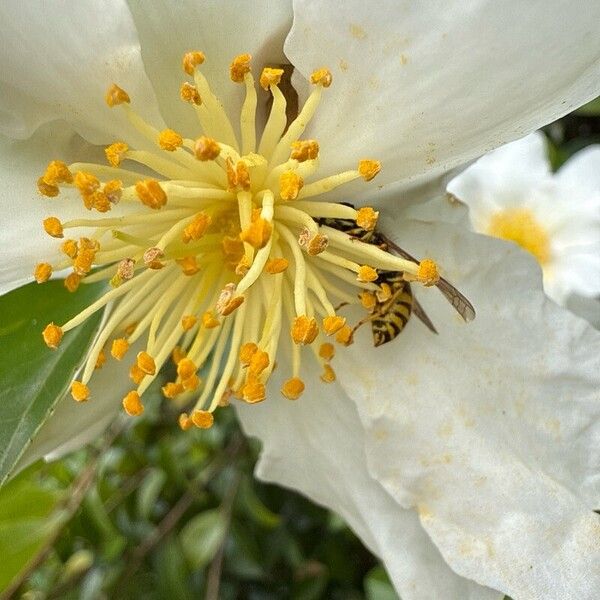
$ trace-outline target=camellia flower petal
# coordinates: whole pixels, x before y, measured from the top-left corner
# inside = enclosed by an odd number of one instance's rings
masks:
[[[534,256],[541,265],[544,275],[544,287],[550,297],[563,305],[571,294],[593,297],[600,295],[600,179],[600,146],[590,147],[574,156],[553,177],[550,171],[543,134],[536,133],[498,149],[482,158],[449,183],[447,191],[469,206],[471,224],[476,231],[515,242]]]

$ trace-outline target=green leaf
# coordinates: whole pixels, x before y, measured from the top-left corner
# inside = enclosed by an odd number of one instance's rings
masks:
[[[377,566],[370,571],[365,578],[364,584],[367,600],[398,600],[398,596],[394,590],[385,571],[382,566]]]
[[[213,509],[204,512],[190,520],[180,533],[180,541],[185,555],[192,568],[196,569],[200,569],[210,562],[215,555],[224,539],[227,528],[226,522],[222,513],[219,509]]]
[[[153,510],[159,495],[167,480],[167,476],[165,472],[157,468],[152,468],[145,477],[139,488],[137,496],[138,513],[141,518],[145,519],[149,519]]]
[[[576,114],[586,116],[596,116],[600,115],[600,96],[585,105],[579,108],[576,112]]]
[[[61,281],[52,281],[41,286],[35,283],[24,286],[0,297],[0,312],[3,324],[0,328],[0,404],[2,411],[0,426],[0,485],[7,479],[18,460],[52,410],[57,401],[65,395],[76,372],[85,357],[87,349],[96,331],[101,315],[100,311],[83,324],[65,335],[58,349],[53,351],[46,347],[41,335],[44,328],[50,321],[61,325],[100,296],[104,290],[104,284],[82,285],[76,294],[71,294],[65,289]]]
[[[0,557],[0,591],[5,589],[8,585],[29,562],[44,544],[55,532],[62,522],[63,516],[61,512],[53,512],[63,495],[60,491],[43,489],[36,484],[32,477],[32,473],[29,469],[0,490]]]

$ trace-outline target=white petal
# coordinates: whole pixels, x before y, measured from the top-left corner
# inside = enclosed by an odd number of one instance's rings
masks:
[[[270,383],[271,396],[261,405],[237,406],[239,417],[247,433],[260,439],[263,447],[257,471],[260,478],[296,489],[318,503],[333,509],[341,515],[374,553],[381,557],[398,592],[404,600],[498,599],[498,593],[483,588],[454,574],[447,566],[421,527],[415,512],[401,508],[368,472],[364,449],[365,433],[353,404],[336,384],[321,388],[319,382],[313,380],[311,388],[296,403],[283,399],[278,392],[279,383],[276,371]],[[285,365],[279,365],[279,374]]]
[[[458,573],[516,598],[594,599],[600,586],[600,573],[596,568],[600,555],[600,517],[591,511],[600,504],[600,333],[544,297],[535,260],[503,242],[479,236],[448,224],[425,224],[396,218],[381,227],[415,256],[430,256],[440,261],[448,278],[471,299],[478,313],[475,321],[465,326],[435,289],[416,289],[416,294],[441,334],[434,336],[414,318],[397,340],[376,350],[368,348],[367,331],[357,345],[335,356],[338,379],[356,405],[368,434],[365,439],[370,472],[404,508],[419,507],[422,522],[450,566]]]
[[[191,135],[198,135],[198,127],[194,112],[179,99],[179,88],[182,81],[190,78],[182,71],[181,60],[184,53],[193,50],[202,50],[206,56],[206,62],[200,67],[207,78],[214,92],[218,94],[233,120],[239,119],[239,109],[245,90],[243,85],[233,83],[229,77],[229,65],[236,54],[252,53],[255,77],[259,75],[263,65],[286,62],[283,52],[283,41],[291,24],[291,1],[274,2],[263,0],[253,2],[251,6],[238,3],[209,0],[199,3],[192,0],[185,0],[175,3],[163,0],[150,3],[131,0],[130,6],[142,45],[142,56],[160,102],[162,112],[171,127],[187,132]]]
[[[381,185],[448,169],[529,132],[557,118],[597,95],[600,67],[600,39],[595,32],[600,13],[600,5],[594,0],[573,4],[535,0],[530,2],[485,0],[403,3],[391,0],[374,5],[357,0],[345,2],[342,9],[338,3],[296,0],[294,25],[285,45],[286,54],[305,78],[314,69],[328,64],[333,73],[333,85],[326,93],[310,133],[320,141],[323,168],[334,171],[349,168],[354,161],[369,155],[383,160],[383,169],[376,182]]]
[[[577,315],[586,320],[597,329],[600,329],[600,301],[596,298],[581,297],[576,295],[572,295],[568,299],[565,304],[567,308]]]
[[[557,179],[561,185],[576,187],[596,196],[600,196],[600,145],[591,145],[580,151],[570,158],[559,170],[557,174]]]
[[[160,122],[155,98],[141,61],[139,44],[129,9],[123,0],[110,0],[99,2],[80,0],[74,3],[64,4],[4,0],[0,6],[0,16],[3,25],[1,34],[3,54],[0,82],[2,89],[0,100],[0,131],[9,137],[24,138],[30,136],[39,125],[55,119],[64,119],[72,124],[78,132],[94,143],[105,143],[116,137],[121,138],[128,128],[121,110],[109,110],[104,101],[105,92],[113,82],[127,90],[139,111],[156,122]]]

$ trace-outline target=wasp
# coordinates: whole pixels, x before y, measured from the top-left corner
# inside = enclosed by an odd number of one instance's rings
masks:
[[[374,282],[381,290],[375,294],[374,304],[370,309],[370,314],[358,322],[353,329],[353,333],[365,323],[370,322],[374,346],[378,347],[395,339],[403,330],[413,313],[432,332],[437,334],[437,330],[413,293],[410,283],[405,280],[401,271],[378,271],[379,278]],[[370,231],[363,229],[352,220],[331,218],[317,218],[317,223],[321,226],[326,226],[341,231],[362,242],[375,245],[385,251],[393,253],[417,264],[420,262],[376,229]],[[445,279],[441,278],[436,286],[465,322],[473,320],[476,314],[474,308],[467,298]]]

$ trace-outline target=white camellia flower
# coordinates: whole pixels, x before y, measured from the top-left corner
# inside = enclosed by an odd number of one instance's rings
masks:
[[[515,2],[344,3],[296,1],[292,7],[284,3],[164,2],[80,1],[65,9],[9,1],[2,4],[4,54],[0,122],[4,134],[0,283],[4,292],[27,281],[36,263],[38,281],[69,265],[75,269],[68,285],[74,288],[93,263],[115,286],[101,302],[116,299],[72,395],[85,403],[62,400],[22,459],[21,464],[89,442],[118,413],[124,393],[127,412],[141,413],[142,404],[121,363],[112,360],[91,377],[101,350],[124,323],[139,323],[116,339],[113,355],[140,352],[131,375],[145,386],[179,340],[196,359],[184,364],[168,395],[195,387],[194,370],[212,352],[224,362],[212,359],[192,422],[206,427],[232,379],[248,403],[236,403],[244,428],[264,442],[258,476],[293,487],[341,514],[384,563],[402,599],[566,598],[595,599],[600,585],[599,492],[600,440],[599,333],[544,298],[535,261],[505,243],[474,234],[452,223],[464,219],[460,208],[440,201],[404,208],[400,191],[421,184],[553,120],[597,95],[600,43],[595,29],[600,13],[599,3]],[[365,326],[350,347],[339,346],[331,364],[333,347],[324,342],[313,355],[289,341],[289,321],[302,317],[293,336],[307,343],[314,334],[313,316],[337,318],[332,300],[356,303],[355,286],[372,293],[372,267],[405,273],[440,335],[436,336],[413,317],[397,340],[375,349]],[[335,229],[315,229],[315,218],[343,218],[371,228],[377,211],[359,211],[335,202],[356,198],[380,210],[379,230],[416,256],[430,258],[416,263],[350,240]],[[263,83],[274,98],[270,120],[261,109],[268,94],[255,90],[244,53],[251,53],[253,71],[291,61],[304,109],[286,134],[278,71],[266,71]],[[419,285],[437,283],[437,266],[477,307],[478,319],[466,326],[437,291]],[[236,278],[226,271],[219,242],[242,231],[245,244],[235,258]],[[46,340],[53,346],[96,307],[92,306],[72,321],[46,330]],[[65,245],[44,235],[39,222],[48,217],[44,228],[57,237],[90,226],[87,240]],[[109,144],[107,167],[69,128],[93,144]],[[261,401],[281,337],[277,369],[268,380],[267,401]],[[202,257],[204,270],[194,280],[196,266],[187,257]],[[326,191],[327,205],[306,199]],[[296,145],[290,158],[290,145],[297,136],[310,143]],[[241,349],[246,372],[232,347]]]
[[[538,132],[494,151],[480,159],[448,184],[448,191],[468,206],[471,225],[475,231],[515,242],[534,256],[543,269],[545,293],[562,305],[573,294],[589,297],[600,296],[600,146],[591,146],[573,156],[555,175],[551,173],[543,134]]]

